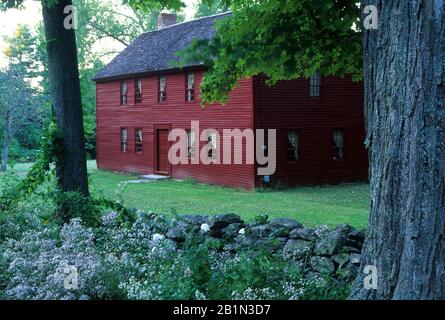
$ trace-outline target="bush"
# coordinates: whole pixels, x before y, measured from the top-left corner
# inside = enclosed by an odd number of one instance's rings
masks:
[[[101,216],[101,225],[95,228],[86,226],[79,217],[66,224],[58,224],[51,219],[51,204],[37,197],[12,211],[0,225],[2,237],[0,247],[0,298],[11,299],[316,299],[347,298],[348,288],[330,280],[313,276],[309,278],[301,274],[295,262],[280,255],[264,251],[246,249],[235,254],[219,250],[222,243],[197,235],[188,239],[182,246],[162,236],[165,232],[170,221],[163,217],[138,211],[134,221],[125,227],[120,221],[118,212],[111,212]],[[66,288],[66,280],[73,268],[77,271],[78,278],[77,289]]]

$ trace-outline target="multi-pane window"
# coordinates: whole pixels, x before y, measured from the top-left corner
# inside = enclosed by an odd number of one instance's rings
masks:
[[[319,72],[316,73],[310,77],[310,97],[320,97],[321,87],[321,77]]]
[[[138,79],[136,80],[135,81],[135,103],[141,103],[142,101],[142,80]]]
[[[127,94],[127,82],[125,81],[121,81],[120,94],[120,104],[122,105],[126,105],[128,101]]]
[[[166,102],[166,97],[167,99],[166,92],[166,77],[164,76],[160,76],[159,79],[159,98],[158,96],[159,102]]]
[[[344,134],[343,130],[341,130],[335,129],[337,130],[333,130],[333,160],[343,160],[344,156]]]
[[[195,82],[194,73],[190,72],[188,72],[186,78],[186,100],[187,102],[191,102],[195,100]]]
[[[194,157],[195,153],[195,132],[191,130],[187,130],[187,153],[189,158],[190,158]]]
[[[126,128],[121,128],[121,152],[126,153],[128,152],[128,133]]]
[[[217,141],[217,136],[216,132],[213,132],[209,134],[208,139],[209,144],[210,142],[210,147],[208,153],[208,157],[209,159],[213,159],[216,157]]]
[[[135,150],[136,154],[141,154],[143,150],[143,136],[142,129],[138,128],[136,128],[135,131]]]
[[[299,160],[300,144],[299,138],[299,134],[295,131],[291,131],[287,133],[287,157],[288,161],[294,161]]]

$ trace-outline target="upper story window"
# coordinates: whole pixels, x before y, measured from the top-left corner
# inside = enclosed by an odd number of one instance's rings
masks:
[[[186,100],[187,102],[191,102],[195,100],[195,80],[194,73],[192,72],[188,72],[186,78]]]
[[[195,153],[195,132],[191,130],[187,130],[187,149],[188,157],[190,158],[194,157]]]
[[[142,129],[138,128],[136,128],[135,131],[135,150],[136,154],[142,154],[143,148],[143,143],[142,145],[143,139],[143,134]]]
[[[165,102],[166,102],[167,95],[166,94],[166,77],[164,76],[160,76],[159,79],[159,94],[158,99],[160,103]]]
[[[344,158],[344,134],[343,130],[335,129],[337,130],[333,130],[333,160],[343,160]]]
[[[141,103],[142,101],[142,80],[138,79],[136,80],[135,81],[135,103]]]
[[[320,97],[321,91],[321,76],[319,72],[316,72],[315,74],[310,77],[310,97]]]
[[[287,160],[290,161],[294,161],[299,160],[300,154],[300,146],[299,135],[297,132],[293,131],[289,131],[287,134]]]
[[[128,102],[127,91],[127,82],[125,81],[121,81],[120,94],[120,104],[122,105],[126,105]]]
[[[128,133],[126,128],[121,128],[121,152],[123,153],[127,153],[128,151]]]

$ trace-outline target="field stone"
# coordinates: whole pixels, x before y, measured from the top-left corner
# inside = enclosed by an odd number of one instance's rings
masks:
[[[289,237],[291,239],[299,239],[309,241],[315,241],[319,238],[318,237],[315,232],[315,229],[310,228],[306,228],[302,227],[304,228],[298,228],[294,229],[290,232]]]
[[[269,226],[274,227],[279,227],[288,229],[290,231],[297,228],[303,228],[303,225],[297,221],[293,219],[287,218],[275,218],[271,220],[270,219]]]
[[[349,261],[349,255],[344,253],[339,253],[341,254],[337,254],[332,257],[334,261],[338,266],[338,268],[343,268]]]
[[[353,228],[347,225],[342,225],[330,231],[324,232],[316,242],[314,251],[315,255],[320,256],[331,256],[335,254],[340,252],[342,248],[345,244],[347,236]]]
[[[287,238],[263,238],[255,241],[255,246],[274,252],[276,252],[276,251],[284,248],[286,244],[287,240]]]
[[[303,240],[299,240],[289,239],[286,244],[283,250],[284,254],[288,254],[297,259],[302,259],[311,254],[313,248],[313,244],[314,243]]]
[[[200,215],[181,215],[179,219],[191,225],[199,227],[204,223],[206,223],[208,219],[207,217]]]
[[[359,266],[356,264],[350,263],[346,265],[346,266],[343,270],[344,275],[344,279],[349,282],[350,282],[357,278],[357,277],[359,273]]]
[[[360,265],[361,260],[361,256],[360,254],[352,253],[349,255],[349,259],[352,264],[356,265]]]
[[[185,222],[181,220],[177,220],[172,223],[172,224],[167,231],[166,236],[166,237],[178,242],[184,242],[187,234],[190,228],[190,225]]]
[[[265,225],[257,225],[250,228],[250,234],[254,237],[259,238],[263,238],[271,236],[272,230],[268,224],[263,224]]]
[[[344,253],[350,253],[361,254],[361,249],[358,248],[345,245],[345,247],[344,245],[341,251]]]
[[[334,262],[332,259],[326,257],[314,256],[313,256],[310,261],[311,266],[313,270],[318,272],[322,274],[330,274],[335,273],[336,269]]]
[[[239,233],[239,230],[243,228],[244,225],[240,223],[235,223],[228,225],[228,226],[221,230],[223,237],[227,239],[232,239],[236,237]]]
[[[214,237],[219,238],[222,236],[222,230],[231,224],[238,223],[243,224],[244,222],[238,215],[232,214],[223,214],[219,215],[216,215],[211,217],[208,222],[210,229],[210,233],[209,231],[210,236]]]
[[[252,246],[255,242],[255,240],[251,237],[244,235],[238,235],[235,239],[235,243],[236,243],[241,247],[248,247]]]
[[[365,229],[359,230],[355,229],[348,234],[348,238],[352,239],[359,242],[363,243],[366,235],[366,231]]]

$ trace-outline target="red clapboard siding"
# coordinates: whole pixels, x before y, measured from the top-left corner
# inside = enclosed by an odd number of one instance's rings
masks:
[[[310,98],[309,93],[309,79],[278,82],[273,88],[268,86],[264,83],[265,77],[254,77],[254,110],[255,127],[263,129],[277,129],[277,171],[271,178],[272,184],[281,182],[290,185],[335,183],[366,180],[368,176],[368,158],[364,143],[365,136],[363,102],[363,82],[352,82],[350,77],[342,78],[332,77],[322,78],[321,98]],[[300,160],[291,162],[287,160],[287,131],[298,131],[300,139]],[[342,129],[344,133],[344,160],[335,162],[332,158],[333,142],[332,133],[333,129]],[[256,176],[256,186],[262,185],[262,177]]]
[[[368,156],[363,144],[364,140],[363,86],[362,82],[352,82],[350,78],[342,78],[330,77],[322,79],[321,98],[309,98],[309,80],[305,79],[281,82],[271,88],[264,84],[264,77],[257,77],[240,81],[239,87],[232,92],[227,106],[212,105],[201,108],[199,101],[191,103],[185,102],[185,92],[186,72],[166,74],[167,80],[167,102],[162,104],[158,104],[158,75],[149,76],[142,78],[142,104],[134,104],[134,79],[127,79],[128,93],[128,105],[120,106],[120,81],[97,83],[97,157],[98,167],[102,169],[140,173],[154,173],[156,166],[156,144],[155,133],[157,129],[190,128],[191,120],[200,120],[200,131],[208,128],[217,129],[222,137],[222,130],[237,128],[243,130],[248,128],[277,129],[277,170],[271,177],[272,184],[280,182],[290,185],[332,183],[366,180],[368,175]],[[202,182],[251,189],[262,184],[262,177],[256,176],[256,167],[252,165],[204,165],[177,165],[169,167],[173,178],[193,178]],[[300,160],[293,162],[287,161],[287,131],[298,131],[300,138]],[[344,161],[332,161],[333,129],[343,129],[345,138]],[[129,152],[125,154],[120,152],[120,127],[127,127]],[[135,128],[143,128],[143,154],[135,154]],[[199,85],[204,71],[195,71],[195,96],[199,97]],[[219,149],[222,157],[225,151],[221,145]],[[201,147],[207,142],[199,142]]]
[[[222,136],[222,130],[228,128],[238,128],[242,130],[248,128],[253,128],[253,88],[252,79],[247,79],[240,81],[239,86],[231,93],[229,101],[225,106],[217,105],[212,105],[202,108],[198,102],[185,102],[185,94],[186,72],[166,74],[167,82],[166,86],[167,96],[166,103],[158,104],[158,75],[149,76],[142,78],[142,103],[134,104],[134,79],[127,79],[128,93],[128,105],[120,106],[120,81],[97,83],[97,161],[99,169],[104,169],[148,174],[155,172],[155,128],[169,129],[178,128],[190,128],[191,120],[200,120],[200,131],[210,128],[217,129]],[[254,165],[205,165],[176,165],[171,167],[171,176],[175,178],[193,178],[201,182],[251,189],[254,187]],[[135,154],[135,128],[143,128],[143,154]],[[125,154],[120,151],[120,127],[127,127],[129,152]],[[199,97],[199,85],[204,71],[195,71],[195,96]],[[207,143],[201,142],[200,147]]]

